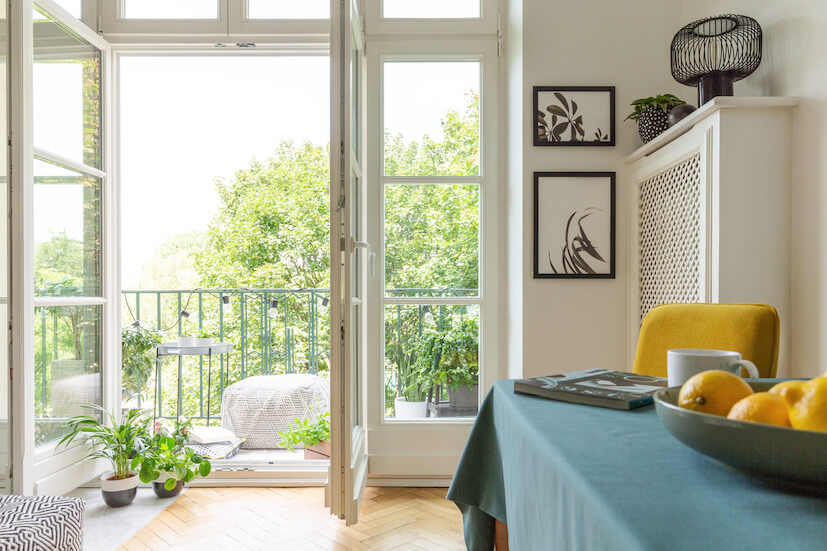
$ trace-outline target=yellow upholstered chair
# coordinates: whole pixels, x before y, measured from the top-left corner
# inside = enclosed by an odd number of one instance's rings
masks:
[[[646,315],[641,326],[633,369],[635,373],[667,377],[667,350],[679,348],[699,348],[738,351],[744,359],[754,362],[762,377],[775,377],[777,368],[780,324],[776,310],[771,306],[759,304],[665,304],[654,307]]]

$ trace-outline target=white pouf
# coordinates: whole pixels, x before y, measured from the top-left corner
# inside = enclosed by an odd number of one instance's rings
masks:
[[[246,438],[243,448],[261,449],[266,448],[278,448],[280,440],[278,432],[289,431],[296,419],[314,418],[323,413],[329,411],[330,391],[328,382],[320,377],[307,374],[283,374],[273,375],[253,376],[231,385],[225,389],[222,399],[222,425],[241,438]]]

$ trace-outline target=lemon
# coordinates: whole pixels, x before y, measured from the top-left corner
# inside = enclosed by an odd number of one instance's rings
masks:
[[[770,392],[781,396],[787,405],[792,428],[827,432],[827,377],[818,377],[807,381],[789,381],[775,386]]]
[[[743,398],[732,406],[727,416],[730,419],[788,427],[791,427],[787,406],[785,401],[781,396],[767,392],[758,392]]]
[[[741,377],[729,372],[720,370],[708,370],[695,375],[685,382],[680,391],[678,399],[678,405],[691,410],[722,416],[726,416],[733,405],[741,399],[754,393],[752,389]]]

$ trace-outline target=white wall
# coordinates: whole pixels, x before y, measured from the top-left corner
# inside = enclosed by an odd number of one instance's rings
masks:
[[[705,16],[733,13],[751,16],[760,23],[764,32],[763,59],[757,72],[735,85],[735,95],[799,96],[801,103],[794,118],[793,139],[791,278],[792,286],[790,319],[781,319],[791,333],[790,363],[792,376],[813,376],[827,371],[827,233],[827,33],[823,32],[827,24],[827,2],[816,0],[695,0],[683,2],[680,12],[681,23],[685,24]]]
[[[629,0],[622,2],[587,0],[568,2],[557,0],[525,0],[523,19],[523,136],[524,157],[522,205],[523,335],[523,375],[529,377],[596,367],[627,368],[627,302],[629,242],[628,230],[629,195],[622,159],[642,144],[632,121],[623,122],[630,102],[637,98],[671,91],[694,104],[696,92],[677,83],[671,77],[669,63],[669,45],[678,25],[676,15],[664,7],[663,0]],[[616,280],[568,280],[532,279],[533,241],[533,175],[535,171],[617,171],[616,260]],[[533,85],[612,85],[616,87],[616,146],[612,148],[591,147],[533,147],[532,142],[532,89]],[[519,223],[509,217],[508,224]]]

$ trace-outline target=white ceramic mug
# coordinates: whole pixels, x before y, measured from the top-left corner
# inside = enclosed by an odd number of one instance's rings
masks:
[[[672,349],[667,352],[667,367],[668,383],[670,387],[683,385],[687,380],[696,374],[708,370],[725,370],[740,376],[742,366],[747,370],[749,378],[758,378],[759,374],[757,368],[752,362],[742,359],[740,353],[733,351],[702,349]]]

